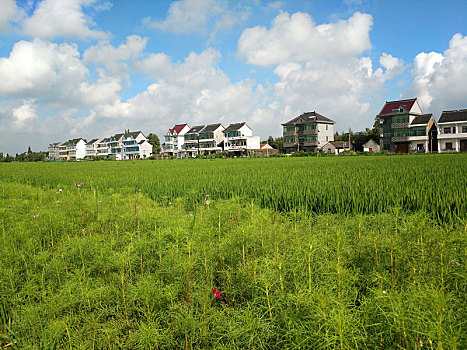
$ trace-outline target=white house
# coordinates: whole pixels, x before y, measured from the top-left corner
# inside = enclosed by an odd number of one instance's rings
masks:
[[[224,135],[224,150],[227,152],[232,152],[238,155],[248,154],[250,150],[256,149],[260,149],[260,136],[252,136],[253,133],[251,128],[244,122],[240,123],[235,123],[231,124],[223,131]]]
[[[86,150],[86,140],[82,138],[78,138],[67,141],[66,150],[68,155],[68,159],[83,159],[85,158]]]
[[[99,139],[92,139],[92,140],[86,143],[85,152],[85,158],[87,159],[91,159],[97,155],[97,148],[100,141]]]
[[[195,126],[191,128],[188,131],[184,136],[184,141],[185,147],[179,152],[184,155],[182,156],[184,157],[188,157],[193,158],[197,156],[200,150],[199,149],[199,137],[200,133],[205,127],[205,125],[198,125],[200,126]]]
[[[51,160],[59,160],[59,147],[61,144],[62,143],[59,142],[55,143],[49,144],[48,149],[48,159]]]
[[[98,141],[96,149],[97,152],[96,155],[102,157],[107,157],[109,153],[109,148],[108,143],[110,140],[110,138],[105,138],[99,141]]]
[[[224,127],[219,123],[215,124],[210,124],[205,127],[199,134],[199,142],[200,152],[203,154],[209,154],[221,152],[223,151],[222,145],[224,141]]]
[[[438,153],[449,152],[467,152],[467,109],[462,110],[443,111],[438,123]]]
[[[329,153],[338,154],[344,151],[350,150],[350,146],[348,141],[330,141],[323,146],[322,149],[324,152]]]
[[[191,128],[186,124],[179,124],[168,130],[167,134],[164,136],[166,141],[161,145],[162,151],[163,156],[174,156],[179,158],[183,157],[185,153],[181,152],[185,147],[184,140],[184,136]]]

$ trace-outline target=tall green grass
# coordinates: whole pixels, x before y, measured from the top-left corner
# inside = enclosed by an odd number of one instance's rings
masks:
[[[449,180],[424,193],[442,172],[441,162],[445,159],[445,178],[461,173],[465,167],[463,156],[380,157],[345,159],[273,160],[181,161],[20,165],[2,167],[0,189],[0,347],[24,349],[74,348],[157,349],[169,348],[264,349],[399,349],[462,349],[467,347],[466,318],[467,273],[465,268],[467,229],[464,212],[443,215],[433,204],[420,207],[421,199],[388,199],[381,189],[372,198],[395,205],[357,211],[330,205],[310,210],[310,194],[322,186],[328,186],[329,198],[348,200],[346,174],[355,173],[348,181],[363,184],[352,196],[364,196],[362,164],[370,169],[386,169],[394,193],[409,193],[408,184],[424,198],[443,193],[440,202],[448,200],[461,208],[466,204],[454,198],[463,189]],[[302,174],[325,174],[341,168],[339,180],[322,176],[318,183]],[[264,200],[269,197],[278,202],[285,195],[292,203],[286,208]],[[419,180],[404,179],[401,164],[405,164],[407,176],[415,171]],[[222,292],[222,299],[216,299],[210,290],[215,287]],[[378,183],[374,176],[367,176],[371,189]],[[286,176],[291,183],[275,188]],[[405,162],[414,160],[420,166],[411,168]],[[400,182],[391,180],[390,176],[401,176]],[[307,189],[303,194],[298,179]],[[74,184],[85,182],[82,188]]]

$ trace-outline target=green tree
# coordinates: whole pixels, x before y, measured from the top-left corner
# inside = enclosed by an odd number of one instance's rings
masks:
[[[160,145],[160,140],[159,138],[156,134],[150,133],[147,137],[149,143],[153,146],[152,151],[153,154],[159,154],[161,150]]]

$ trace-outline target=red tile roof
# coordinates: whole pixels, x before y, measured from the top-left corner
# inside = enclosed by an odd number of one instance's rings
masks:
[[[186,123],[184,124],[175,125],[173,129],[171,129],[173,133],[175,130],[176,134],[179,134],[187,124]]]
[[[409,112],[417,99],[416,98],[414,99],[403,100],[393,101],[387,101],[379,114],[379,115],[383,115],[392,113],[394,109],[398,109],[402,104]]]

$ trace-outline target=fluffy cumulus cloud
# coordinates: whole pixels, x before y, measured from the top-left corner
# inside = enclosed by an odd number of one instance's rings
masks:
[[[358,55],[371,48],[369,34],[373,21],[370,15],[357,12],[347,20],[317,25],[309,15],[305,13],[298,12],[290,16],[287,12],[283,12],[275,18],[270,29],[261,26],[245,29],[238,42],[238,54],[251,64],[265,67],[283,63],[330,59],[336,60]]]
[[[36,113],[37,107],[34,100],[28,100],[23,102],[20,106],[17,107],[12,110],[13,120],[13,127],[16,129],[23,129],[32,130],[31,122],[38,118]]]
[[[93,4],[96,0],[42,0],[37,6],[32,16],[26,19],[23,24],[23,29],[24,33],[34,37],[45,39],[51,39],[57,37],[69,37],[81,39],[93,38],[94,39],[104,39],[108,37],[108,34],[98,30],[91,29],[93,22],[83,11],[83,7]]]
[[[371,92],[375,94],[384,89],[384,83],[405,69],[403,61],[384,52],[379,59],[379,67],[375,67],[370,57],[363,56],[366,51],[372,48],[369,36],[373,21],[370,15],[356,12],[350,18],[332,23],[316,24],[308,14],[298,12],[292,15],[283,12],[274,19],[270,28],[256,27],[245,29],[238,42],[238,54],[250,64],[266,67],[274,66],[274,73],[279,79],[272,87],[274,96],[278,104],[274,106],[282,111],[282,122],[304,111],[316,111],[336,121],[338,130],[350,127],[360,129],[365,126],[372,125],[375,112],[371,110]]]
[[[0,32],[4,32],[8,30],[10,22],[16,22],[20,20],[24,15],[23,11],[18,8],[14,0],[0,0]]]
[[[467,90],[467,86],[465,82],[465,77],[467,77],[467,37],[460,34],[455,34],[449,42],[449,48],[442,53],[432,52],[428,53],[422,52],[415,57],[413,67],[411,71],[414,80],[407,94],[414,96],[418,96],[423,110],[434,114],[439,117],[442,110],[447,110],[467,108],[466,102]]]
[[[265,96],[261,86],[255,88],[256,84],[253,80],[248,80],[232,83],[227,75],[218,68],[220,53],[213,49],[208,49],[200,53],[192,53],[181,63],[170,63],[171,71],[164,76],[160,77],[144,91],[125,101],[120,100],[98,106],[90,113],[89,117],[99,121],[103,124],[115,126],[115,130],[128,127],[146,128],[160,133],[165,131],[175,123],[188,122],[192,125],[219,122],[227,123],[242,121],[255,122],[250,118],[263,103]],[[167,57],[159,57],[164,65],[168,64]],[[106,129],[106,133],[111,133],[114,129]]]

